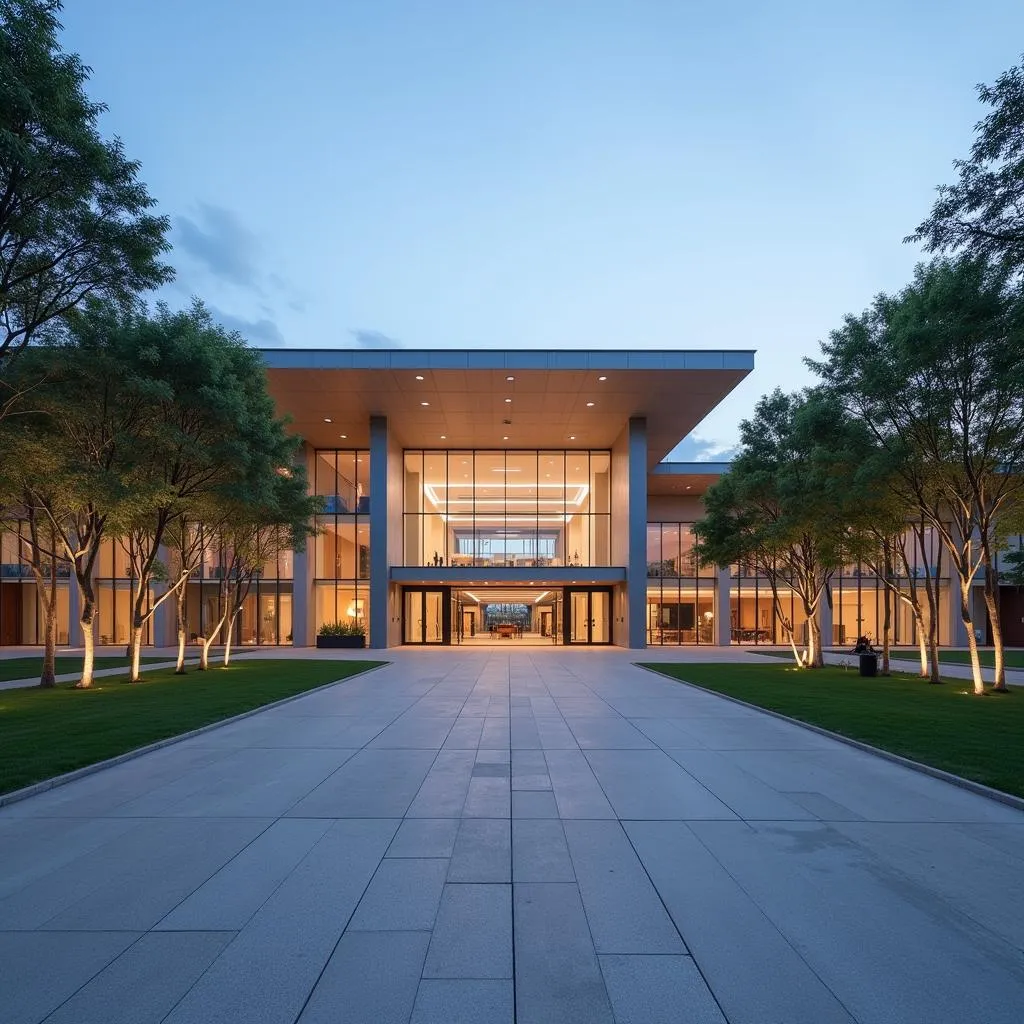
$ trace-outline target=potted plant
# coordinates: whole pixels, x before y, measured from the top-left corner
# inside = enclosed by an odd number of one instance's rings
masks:
[[[316,648],[364,648],[366,643],[365,629],[360,623],[353,623],[335,622],[322,624],[319,629],[316,640]]]

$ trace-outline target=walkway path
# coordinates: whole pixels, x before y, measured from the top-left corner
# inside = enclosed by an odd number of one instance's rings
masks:
[[[632,666],[628,651],[517,651],[398,651],[389,667],[0,810],[0,1017],[3,1021],[84,1024],[290,1024],[415,1022],[419,1024],[580,1024],[900,1022],[1019,1022],[1024,1001],[1024,813]]]

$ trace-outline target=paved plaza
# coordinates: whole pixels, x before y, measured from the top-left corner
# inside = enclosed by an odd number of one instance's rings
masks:
[[[531,649],[391,651],[383,668],[0,810],[0,1019],[5,1024],[346,1024],[665,1024],[1018,1023],[1024,1012],[1024,813],[632,665],[632,659],[671,660],[665,651]]]

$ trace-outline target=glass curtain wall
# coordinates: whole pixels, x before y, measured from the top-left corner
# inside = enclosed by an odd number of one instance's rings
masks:
[[[611,528],[610,455],[609,451],[533,450],[526,451],[452,450],[408,450],[404,456],[404,564],[420,566],[485,566],[490,567],[607,566],[611,558]]]
[[[237,619],[232,643],[236,645],[286,645],[292,643],[292,597],[294,558],[293,551],[285,549],[269,559],[252,582]],[[189,643],[196,643],[221,620],[229,594],[225,593],[225,576],[229,573],[230,553],[215,536],[203,537],[203,556],[200,566],[187,585],[186,597],[187,637]],[[222,633],[217,639],[220,644],[225,640]],[[173,617],[173,607],[168,613]]]
[[[132,588],[133,582],[127,545],[123,541],[115,539],[101,542],[97,563],[97,574],[95,583],[97,603],[96,624],[97,644],[102,645],[126,646],[130,640],[132,617]],[[143,644],[152,644],[152,619],[143,628]]]
[[[317,535],[311,542],[314,566],[314,612],[316,629],[325,624],[340,623],[368,631],[369,621],[370,532],[370,454],[368,450],[340,450],[316,450],[315,455],[314,488],[316,494],[324,497],[325,513],[317,517]]]
[[[774,602],[770,584],[757,560],[753,558],[731,566],[730,617],[730,642],[737,644],[783,644],[789,642]],[[803,611],[802,603],[792,590],[780,585],[780,598],[784,614],[792,625],[797,643],[807,643],[807,618]]]
[[[859,636],[866,635],[873,641],[880,641],[884,628],[885,585],[865,564],[858,563],[846,566],[834,577],[832,585],[833,607],[833,643],[839,646],[852,645]],[[908,531],[903,542],[911,575],[910,579],[903,575],[901,565],[893,566],[893,576],[900,591],[908,594],[915,589],[927,623],[928,603],[924,587],[927,576],[938,577],[940,584],[938,615],[938,636],[940,644],[949,644],[949,570],[948,557],[935,528],[929,527],[924,532],[924,546],[912,531]],[[912,610],[906,601],[892,594],[891,603],[892,642],[896,645],[917,645],[918,630]]]
[[[35,579],[23,556],[28,552],[23,540],[28,537],[28,524],[18,520],[0,532],[0,646],[38,645],[44,641],[42,621]],[[57,585],[56,632],[58,644],[65,645],[69,642],[69,603],[70,567],[67,562],[57,559]]]
[[[699,567],[695,556],[692,523],[648,523],[647,531],[647,644],[655,645],[715,644],[716,583],[714,567]]]

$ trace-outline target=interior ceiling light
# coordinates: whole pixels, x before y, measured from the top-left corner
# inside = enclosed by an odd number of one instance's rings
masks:
[[[569,440],[575,440],[576,438],[576,436],[574,435],[570,435],[569,438]]]
[[[325,417],[324,420],[325,423],[332,423],[332,419],[329,417]]]
[[[440,435],[440,439],[442,440],[446,440],[446,435]]]
[[[602,375],[598,377],[599,381],[603,382],[607,380],[607,376],[603,375]]]
[[[423,407],[429,406],[429,402],[425,401],[424,401],[420,403]]]
[[[592,407],[596,404],[595,403],[591,401],[586,403],[587,407]]]
[[[416,375],[415,379],[418,381],[422,381],[425,379],[423,375]]]
[[[505,398],[505,403],[507,404],[512,402],[512,399],[510,398]]]
[[[339,435],[341,439],[347,439],[348,435],[346,434],[343,434]]]
[[[506,381],[510,382],[514,381],[515,377],[511,375],[507,375],[505,379]]]
[[[507,441],[509,438],[506,434],[504,437],[503,435],[503,440]]]

